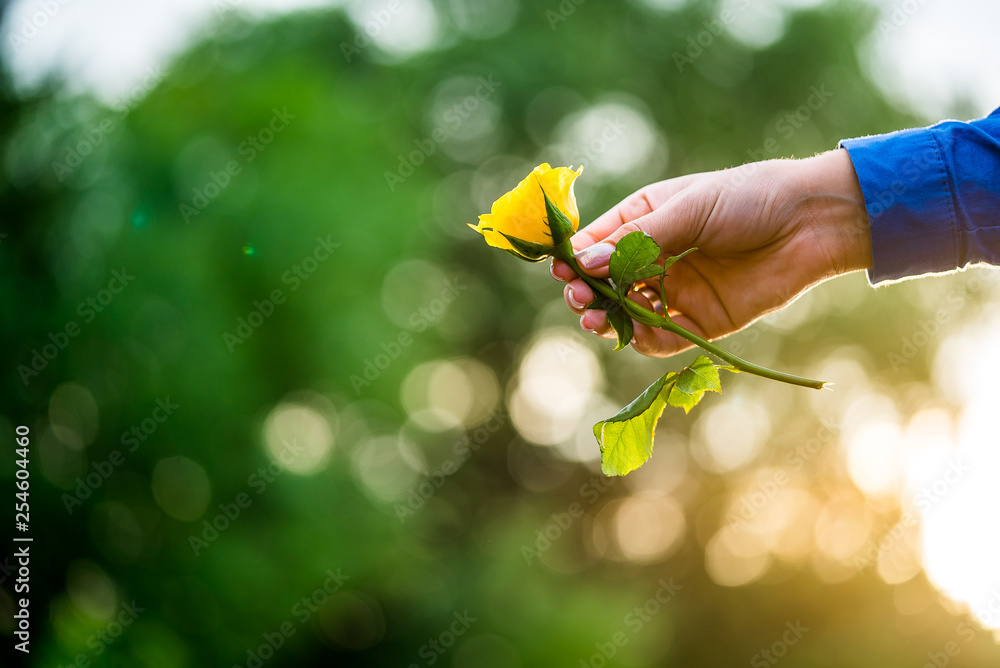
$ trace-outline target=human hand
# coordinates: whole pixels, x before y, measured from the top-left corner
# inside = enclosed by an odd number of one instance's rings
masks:
[[[868,219],[857,178],[846,150],[840,149],[803,160],[772,160],[720,171],[689,175],[656,183],[637,191],[575,235],[572,241],[580,267],[594,277],[607,277],[609,256],[619,239],[638,229],[648,234],[662,247],[664,258],[694,247],[699,248],[671,267],[665,285],[668,314],[677,324],[709,340],[738,331],[758,318],[785,305],[813,285],[834,276],[871,267],[872,258]],[[615,336],[602,310],[585,310],[594,299],[593,291],[566,263],[554,259],[550,272],[558,280],[568,282],[563,294],[570,309],[581,316],[582,328],[608,338]],[[643,354],[663,358],[691,347],[691,343],[670,332],[634,323],[633,348]],[[663,312],[657,288],[639,284],[629,297],[647,308]]]

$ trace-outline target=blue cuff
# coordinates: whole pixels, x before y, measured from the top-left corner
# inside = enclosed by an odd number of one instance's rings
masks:
[[[933,272],[950,271],[961,265],[953,188],[938,143],[930,129],[922,128],[841,141],[839,146],[847,149],[858,177],[870,221],[873,266],[867,273],[872,284]]]
[[[934,272],[948,271],[974,263],[1000,264],[1000,108],[986,117],[968,122],[946,121],[930,127],[842,141],[851,158],[864,196],[870,222],[873,262],[868,279],[874,283]]]

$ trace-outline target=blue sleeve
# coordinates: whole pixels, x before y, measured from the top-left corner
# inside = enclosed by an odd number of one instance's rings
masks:
[[[868,275],[872,284],[926,273],[948,271],[974,263],[1000,264],[1000,108],[985,118],[969,122],[946,121],[930,127],[842,141],[839,145],[847,149],[860,182],[870,222],[873,263]]]

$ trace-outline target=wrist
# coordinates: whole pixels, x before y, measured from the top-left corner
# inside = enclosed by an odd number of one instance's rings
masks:
[[[799,225],[815,236],[828,259],[830,275],[836,275],[872,268],[870,225],[862,191],[847,149],[836,149],[798,162],[800,169],[796,169],[799,195]]]

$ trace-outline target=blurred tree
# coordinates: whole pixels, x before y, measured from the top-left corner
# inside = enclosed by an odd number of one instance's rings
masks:
[[[837,139],[915,123],[889,105],[861,72],[855,46],[874,21],[866,6],[844,1],[790,14],[782,37],[763,49],[749,48],[726,32],[691,50],[720,9],[713,3],[693,3],[669,13],[635,2],[522,4],[509,31],[477,37],[461,33],[485,8],[458,1],[436,4],[444,33],[435,48],[398,61],[367,41],[339,11],[305,13],[258,25],[230,13],[211,36],[174,62],[166,79],[123,111],[45,91],[20,100],[3,79],[2,263],[3,339],[10,370],[3,380],[3,447],[18,422],[32,427],[33,609],[37,633],[33,665],[223,666],[278,665],[732,665],[755,660],[800,619],[809,632],[787,651],[789,665],[918,665],[956,636],[956,620],[934,604],[920,617],[918,638],[902,634],[891,589],[871,570],[833,585],[800,564],[777,564],[760,583],[722,588],[706,574],[704,545],[718,524],[726,476],[690,471],[681,498],[688,526],[679,552],[651,565],[601,558],[584,543],[633,482],[604,481],[546,448],[525,444],[505,412],[473,455],[461,429],[423,430],[400,401],[400,386],[422,362],[473,357],[497,374],[503,397],[526,341],[540,325],[573,325],[569,315],[550,307],[558,294],[540,268],[524,268],[486,249],[463,226],[537,161],[587,160],[579,188],[589,218],[646,181],[773,156],[804,155],[831,148]],[[864,332],[914,318],[911,301],[850,298],[855,312],[818,313],[794,328],[767,330],[771,353],[795,369],[845,341],[885,357]],[[650,128],[646,143],[573,145],[600,104]],[[625,355],[606,370],[613,400],[627,398],[659,371]],[[819,424],[804,417],[768,444],[776,458]],[[964,665],[986,665],[1000,653],[980,635],[963,652]],[[460,470],[426,495],[422,476],[456,460]],[[816,471],[816,493],[834,494],[844,478]],[[806,120],[796,116],[817,87],[830,93]],[[532,457],[537,485],[513,473],[517,457]],[[526,561],[548,529],[552,550]],[[826,303],[854,288],[824,288]],[[287,447],[306,450],[279,467]],[[5,458],[2,478],[12,480],[14,466]],[[922,361],[906,372],[927,379]],[[646,156],[637,165],[621,146]],[[565,519],[576,502],[586,515]]]

